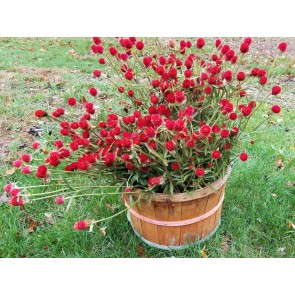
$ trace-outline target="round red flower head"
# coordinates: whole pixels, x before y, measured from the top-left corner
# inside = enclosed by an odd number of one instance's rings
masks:
[[[40,145],[40,143],[38,142],[33,142],[32,144],[32,148],[36,150],[36,148],[37,150]]]
[[[272,109],[272,112],[277,114],[280,113],[281,109],[280,107],[281,106],[276,105],[272,106],[271,111]]]
[[[90,88],[89,91],[90,95],[95,96],[96,96],[98,92],[96,88]]]
[[[173,151],[175,148],[175,143],[172,141],[167,141],[165,144],[165,148],[169,151]]]
[[[138,50],[142,50],[144,47],[144,43],[141,41],[139,41],[135,44],[137,45],[135,45]]]
[[[64,197],[61,195],[57,196],[55,199],[55,203],[59,205],[64,203]]]
[[[76,104],[76,99],[72,97],[68,99],[68,105],[71,106],[75,106]]]
[[[281,92],[281,88],[278,86],[274,86],[272,89],[272,95],[276,95],[280,93]]]
[[[278,49],[282,52],[285,52],[287,48],[287,43],[286,42],[282,42],[278,45]]]
[[[89,228],[90,226],[90,222],[86,220],[80,220],[82,221],[77,221],[74,225],[74,229],[77,230],[84,230]]]
[[[248,157],[247,153],[243,152],[242,152],[239,157],[241,161],[245,161],[243,162],[247,161]]]
[[[47,116],[47,113],[43,110],[36,110],[35,112],[35,116],[38,117],[43,117]]]
[[[214,150],[211,155],[213,155],[211,156],[215,159],[219,159],[221,155],[221,154],[218,150]]]
[[[197,168],[195,172],[196,176],[201,177],[203,177],[205,174],[205,170],[202,168]]]
[[[240,48],[240,52],[243,53],[247,53],[249,50],[249,44],[245,42],[241,44]]]
[[[199,49],[201,49],[205,46],[205,42],[203,38],[199,38],[196,43],[196,47]]]

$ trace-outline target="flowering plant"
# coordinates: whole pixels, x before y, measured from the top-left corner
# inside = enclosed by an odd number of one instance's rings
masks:
[[[47,185],[63,184],[62,194],[79,190],[69,181],[73,174],[94,179],[101,186],[107,187],[111,183],[130,191],[135,188],[154,193],[165,193],[169,194],[192,191],[205,186],[224,176],[230,163],[236,158],[246,162],[249,156],[240,146],[240,140],[251,116],[271,96],[278,96],[282,90],[277,84],[267,89],[267,70],[260,68],[246,68],[251,57],[248,53],[252,42],[251,38],[244,38],[237,53],[227,44],[217,39],[210,54],[206,49],[206,44],[203,38],[197,39],[195,43],[183,40],[177,43],[173,39],[163,43],[157,39],[116,38],[103,40],[95,36],[91,48],[101,68],[93,70],[93,83],[87,99],[68,98],[66,107],[62,106],[52,111],[39,109],[34,112],[37,118],[45,117],[59,125],[59,134],[53,142],[45,143],[34,142],[31,147],[35,150],[32,154],[25,154],[13,162],[13,166],[21,170],[23,174],[33,174]],[[39,198],[30,198],[30,194],[25,195],[15,183],[9,183],[3,188],[9,195],[9,203],[14,206],[21,206],[25,203]],[[255,83],[259,94],[263,90],[268,93],[263,99],[256,99],[248,90],[249,85]],[[107,91],[107,101],[104,92],[96,88],[99,81],[116,91]],[[54,197],[57,204],[63,204],[67,196],[56,194],[44,197]],[[45,154],[44,163],[34,165],[31,161],[41,153]],[[75,224],[76,230],[90,227],[89,221],[83,220]],[[280,107],[274,104],[269,110],[269,116],[280,113]],[[288,44],[281,42],[278,47],[279,51],[284,52]],[[110,101],[115,101],[111,107],[107,107]]]

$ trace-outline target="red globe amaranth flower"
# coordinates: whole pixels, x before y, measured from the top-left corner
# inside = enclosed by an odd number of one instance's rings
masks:
[[[235,120],[237,119],[237,114],[235,113],[231,113],[229,116],[230,120],[234,121]]]
[[[138,50],[143,50],[144,46],[144,43],[142,41],[138,41],[135,45]]]
[[[286,42],[282,42],[278,45],[278,49],[282,52],[285,52],[287,48],[287,43]]]
[[[64,203],[65,199],[64,201],[64,196],[60,195],[55,198],[55,203],[59,205]]]
[[[99,70],[94,70],[93,72],[93,76],[98,78],[99,77],[101,76],[101,71]]]
[[[247,161],[248,157],[247,153],[243,153],[245,152],[241,153],[239,157],[241,161]]]
[[[230,47],[226,44],[224,45],[223,45],[221,49],[221,52],[224,56],[230,49]]]
[[[271,112],[278,114],[276,113],[280,113],[281,109],[278,105],[273,105],[275,106],[272,106],[271,110],[273,111]]]
[[[152,114],[151,117],[151,123],[152,123],[154,127],[160,127],[162,125],[163,121],[163,120],[160,115],[156,114]]]
[[[116,154],[112,153],[106,153],[104,157],[103,156],[104,163],[108,166],[112,165],[115,162],[116,158]]]
[[[148,186],[151,187],[155,186],[156,185],[160,185],[164,183],[164,181],[163,177],[150,177],[148,180]]]
[[[175,147],[175,143],[172,141],[167,141],[165,144],[165,148],[169,151],[174,151]]]
[[[218,49],[221,49],[221,43],[222,43],[220,39],[216,39],[215,43],[215,47]]]
[[[280,93],[281,92],[281,88],[278,86],[274,86],[272,89],[272,95],[276,95]]]
[[[200,177],[199,178],[204,176],[205,174],[205,170],[202,168],[197,168],[195,172],[196,176]]]
[[[205,42],[203,38],[199,38],[196,43],[196,47],[199,49],[201,49],[205,46]]]
[[[227,71],[222,74],[222,78],[229,82],[232,80],[232,72],[231,71]]]
[[[46,178],[47,176],[47,167],[44,165],[40,165],[37,169],[35,176],[38,178]]]
[[[216,150],[211,153],[213,154],[211,154],[214,159],[219,159],[221,155],[221,153],[217,150]]]
[[[96,88],[90,88],[89,91],[90,95],[95,96],[99,93],[98,92]]]
[[[98,61],[99,64],[105,64],[105,59],[104,58],[100,58]]]
[[[93,41],[96,45],[100,45],[102,43],[100,38],[98,37],[92,37]]]
[[[35,112],[35,116],[41,118],[39,117],[43,117],[47,116],[47,114],[44,110],[36,110]]]
[[[240,52],[243,53],[247,53],[249,50],[249,44],[245,42],[241,44],[240,48]]]
[[[12,206],[22,206],[24,205],[24,201],[22,197],[18,196],[16,196],[9,199],[9,204]]]
[[[239,95],[241,96],[239,97],[243,97],[247,95],[246,91],[241,91]]]
[[[77,230],[84,230],[89,228],[90,226],[90,222],[86,220],[79,220],[81,221],[77,221],[74,225],[74,229]]]
[[[220,135],[222,138],[226,138],[229,137],[229,133],[230,134],[228,130],[227,129],[223,129],[220,131]]]
[[[252,43],[252,39],[250,37],[246,37],[244,40],[244,42],[250,45]]]
[[[32,148],[36,150],[36,148],[37,150],[40,145],[40,143],[38,142],[33,142],[32,144]]]
[[[110,54],[113,56],[117,55],[118,52],[116,48],[112,47],[110,47],[109,50]]]
[[[252,107],[248,106],[246,106],[241,109],[242,113],[245,117],[249,116],[252,112]]]
[[[133,73],[131,71],[127,71],[125,75],[125,78],[128,80],[132,80],[133,78]]]
[[[26,174],[30,174],[32,172],[31,167],[27,166],[25,166],[21,169],[21,173]]]
[[[10,184],[3,185],[5,186],[3,187],[4,191],[9,193],[10,192],[12,188],[12,184],[8,183]]]
[[[208,125],[203,125],[202,127],[201,125],[200,132],[203,136],[208,136],[211,132],[211,127]]]
[[[20,188],[19,190],[16,186],[16,188],[12,188],[10,191],[10,195],[13,197],[18,197],[20,193]]]
[[[237,75],[237,80],[240,81],[244,81],[246,76],[245,77],[245,73],[243,72],[239,72]]]
[[[260,78],[259,81],[261,85],[265,85],[267,82],[267,78],[268,77],[264,76]]]
[[[126,89],[122,86],[121,85],[118,89],[119,94],[120,93],[123,93],[125,90]]]
[[[174,162],[174,163],[171,164],[171,166],[172,170],[176,171],[180,169],[180,168],[179,164]]]
[[[52,114],[52,116],[57,117],[59,117],[65,114],[65,109],[63,108],[57,108]]]
[[[22,161],[18,159],[18,160],[13,161],[13,167],[18,168],[20,168],[22,165]]]
[[[72,97],[68,99],[68,105],[71,106],[75,106],[77,102],[75,98]]]

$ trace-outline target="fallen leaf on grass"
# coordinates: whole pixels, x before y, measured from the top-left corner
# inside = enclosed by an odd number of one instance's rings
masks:
[[[69,52],[72,56],[76,57],[77,55],[76,51],[74,49],[70,49]]]
[[[86,103],[87,101],[85,97],[84,96],[80,99],[80,103]]]
[[[284,166],[284,164],[281,157],[278,157],[276,161],[276,162],[278,169],[282,169]]]
[[[45,222],[48,224],[55,224],[55,222],[53,218],[52,219],[52,214],[48,213],[44,213],[45,217],[46,217]]]
[[[105,226],[103,227],[99,227],[99,232],[104,236],[106,236],[106,231],[107,227]]]
[[[4,100],[4,104],[7,106],[10,106],[10,100],[8,96],[6,96]]]
[[[16,169],[17,168],[13,167],[11,168],[6,170],[5,173],[6,177],[8,175],[13,175],[15,173]]]
[[[144,250],[139,244],[137,244],[137,248],[138,254],[142,257],[146,257]]]
[[[277,197],[277,194],[273,193],[271,193],[271,196],[275,198]]]
[[[29,217],[29,227],[25,230],[29,233],[35,232],[33,231],[38,227],[39,223],[35,221],[33,217]]]
[[[295,231],[295,225],[290,221],[288,221],[288,226],[289,228],[293,228]]]
[[[295,186],[295,182],[291,181],[288,181],[287,184],[288,187],[294,187]]]
[[[206,252],[205,251],[205,247],[206,247],[205,245],[201,251],[200,251],[202,258],[208,258],[208,256]]]

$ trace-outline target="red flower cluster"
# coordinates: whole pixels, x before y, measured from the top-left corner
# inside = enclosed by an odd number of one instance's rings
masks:
[[[49,146],[40,148],[39,141],[32,144],[33,154],[25,154],[13,162],[13,166],[25,174],[33,173],[44,182],[49,182],[57,167],[64,169],[64,173],[78,173],[82,175],[95,175],[107,173],[113,175],[116,182],[126,183],[132,187],[146,187],[155,192],[181,192],[199,187],[218,178],[236,155],[236,149],[243,126],[254,113],[258,103],[253,98],[248,86],[256,84],[258,89],[262,89],[272,95],[278,96],[281,92],[280,86],[268,86],[267,70],[256,67],[249,69],[240,63],[241,58],[246,66],[252,42],[251,38],[244,38],[236,51],[220,39],[215,40],[214,52],[209,54],[204,38],[175,41],[169,39],[167,44],[156,48],[154,43],[150,47],[147,40],[138,40],[134,37],[126,38],[116,38],[110,42],[95,36],[91,49],[98,63],[92,70],[91,87],[85,97],[79,98],[69,96],[65,104],[51,111],[38,109],[35,113],[36,117],[41,118],[47,116],[58,122],[59,133]],[[108,77],[109,87],[115,87],[111,99],[119,103],[109,108],[108,101],[98,104],[104,96],[98,87],[99,77]],[[23,203],[19,192],[8,185],[4,189],[9,191],[13,199],[12,204]],[[32,164],[32,156],[39,152],[43,152],[45,160],[36,166]],[[75,230],[86,229],[91,225],[83,219],[75,224]],[[268,114],[273,115],[281,112],[280,106],[274,104]],[[55,203],[60,204],[64,203],[65,197],[55,195]],[[277,47],[282,53],[286,50],[287,44],[283,42]],[[244,152],[238,156],[242,162],[248,160],[248,155]],[[114,80],[110,77],[113,72],[116,76]]]

